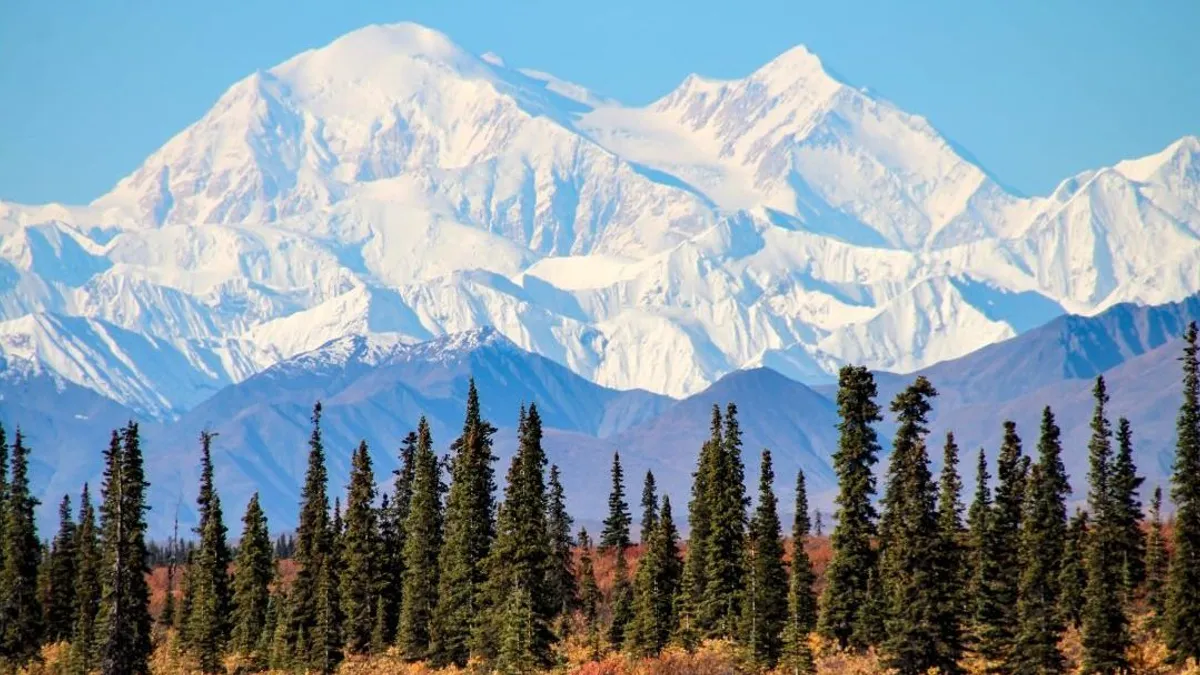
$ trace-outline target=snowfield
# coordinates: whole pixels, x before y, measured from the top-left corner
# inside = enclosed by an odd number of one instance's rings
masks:
[[[174,419],[223,387],[347,335],[372,335],[400,345],[491,325],[514,343],[609,388],[646,390],[678,397],[700,391],[730,371],[764,365],[806,382],[824,382],[846,361],[903,373],[966,354],[1067,312],[1093,315],[1119,302],[1166,303],[1200,291],[1200,138],[1186,137],[1155,154],[1070,177],[1048,196],[1013,195],[962,155],[926,121],[828,76],[817,57],[798,46],[741,80],[717,81],[694,75],[648,107],[633,108],[542,72],[509,68],[499,56],[469,54],[438,32],[412,24],[367,27],[234,84],[201,119],[174,137],[108,193],[87,206],[0,204],[0,357],[35,366],[150,416]]]

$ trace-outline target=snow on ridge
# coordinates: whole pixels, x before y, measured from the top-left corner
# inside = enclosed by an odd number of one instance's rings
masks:
[[[1050,310],[1095,313],[1119,301],[1168,302],[1200,291],[1200,142],[1187,136],[1158,153],[1069,179],[1051,196],[1025,198],[1006,191],[923,119],[837,81],[805,47],[793,48],[743,78],[718,81],[694,76],[646,108],[628,107],[542,72],[471,54],[438,32],[412,23],[366,27],[236,82],[202,118],[165,144],[109,193],[88,207],[0,205],[0,351],[10,359],[35,343],[47,370],[150,414],[169,417],[219,388],[278,365],[322,367],[353,362],[367,367],[420,352],[431,358],[454,358],[473,349],[510,346],[537,353],[605,386],[685,396],[738,368],[767,364],[803,379],[822,380],[848,359],[875,367],[918,368],[1016,333]],[[46,314],[70,318],[50,324],[12,321]]]

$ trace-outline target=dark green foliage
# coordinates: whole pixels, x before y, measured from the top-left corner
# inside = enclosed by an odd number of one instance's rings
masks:
[[[233,624],[232,643],[234,648],[245,655],[256,651],[263,658],[265,654],[260,648],[264,634],[269,628],[268,613],[271,604],[269,586],[275,575],[275,566],[266,516],[261,508],[257,491],[251,497],[242,520],[243,526],[236,562],[236,572],[233,582]]]
[[[765,668],[773,668],[778,661],[783,651],[783,631],[787,618],[788,601],[787,596],[788,578],[783,558],[784,552],[777,500],[773,490],[774,474],[771,455],[768,450],[762,450],[758,504],[749,525],[747,542],[749,559],[745,598],[743,605],[744,618],[741,638],[746,644],[754,661]]]
[[[726,406],[721,448],[717,455],[707,500],[710,511],[710,530],[704,551],[706,585],[698,613],[701,625],[705,626],[709,637],[734,638],[739,632],[746,581],[745,541],[747,524],[746,511],[749,501],[745,493],[744,469],[741,458],[742,442],[735,405],[731,403]]]
[[[320,585],[332,550],[327,489],[328,480],[320,422],[322,407],[319,401],[314,405],[305,482],[302,491],[296,539],[295,559],[298,569],[291,588],[287,635],[288,642],[293,646],[295,665],[316,668],[321,655],[316,643],[315,633],[318,623]]]
[[[833,555],[826,573],[827,583],[821,604],[822,608],[818,628],[822,634],[835,640],[840,646],[861,649],[868,647],[871,630],[867,624],[875,619],[869,615],[868,579],[876,565],[876,553],[870,544],[875,534],[876,511],[872,503],[875,487],[873,468],[877,460],[879,445],[874,425],[882,420],[879,407],[874,400],[878,393],[873,376],[865,367],[846,366],[840,370],[837,400],[839,415],[839,446],[833,457],[835,471],[838,477],[837,524],[832,535]]]
[[[6,432],[2,424],[0,424],[0,542],[4,541],[5,526],[3,522],[7,519],[3,515],[7,513],[7,502],[9,490],[8,475],[9,456]],[[0,556],[4,555],[1,548],[0,550]],[[2,558],[0,558],[0,564],[2,564]]]
[[[90,672],[94,664],[95,627],[100,598],[100,583],[99,576],[100,554],[94,510],[88,486],[86,483],[82,490],[75,546],[76,552],[75,609],[69,658],[70,670],[77,673]]]
[[[557,608],[547,586],[553,561],[547,523],[547,499],[544,477],[547,460],[542,445],[542,425],[536,405],[531,405],[527,414],[522,409],[518,431],[518,449],[512,460],[497,523],[497,535],[484,565],[487,578],[481,596],[481,619],[472,640],[474,654],[486,659],[498,657],[500,649],[499,639],[516,612],[521,617],[522,635],[521,648],[530,665],[544,667],[550,663],[550,650],[554,637],[550,625]],[[519,603],[521,607],[511,607],[511,603]]]
[[[482,418],[476,388],[472,379],[469,390],[466,416],[462,435],[452,445],[451,482],[445,510],[444,541],[439,560],[439,577],[438,600],[432,623],[431,650],[435,663],[464,665],[469,657],[469,639],[481,617],[477,610],[482,602],[480,595],[485,578],[484,562],[490,550],[496,529],[495,488],[492,443],[495,427]]]
[[[1180,663],[1189,658],[1200,660],[1200,348],[1196,323],[1192,322],[1186,331],[1183,355],[1183,399],[1177,419],[1176,451],[1171,482],[1171,498],[1175,506],[1175,516],[1173,532],[1173,554],[1170,562],[1165,617],[1167,643],[1173,659]]]
[[[817,626],[817,601],[814,590],[815,574],[805,546],[810,528],[806,482],[804,471],[798,471],[795,494],[795,514],[792,533],[793,549],[789,579],[787,617],[783,635],[784,640],[782,662],[787,669],[794,673],[808,673],[814,670],[813,654],[808,643],[808,636]]]
[[[1092,436],[1089,446],[1089,483],[1088,506],[1094,518],[1094,528],[1088,543],[1086,555],[1087,582],[1081,628],[1083,648],[1082,671],[1086,673],[1119,673],[1129,669],[1125,651],[1130,643],[1127,618],[1122,605],[1123,573],[1119,547],[1123,540],[1119,519],[1118,506],[1113,500],[1111,431],[1105,408],[1109,400],[1103,377],[1098,377],[1094,388],[1095,408],[1091,424]]]
[[[1117,452],[1112,464],[1109,483],[1114,511],[1115,526],[1118,531],[1118,547],[1116,556],[1121,569],[1121,578],[1126,599],[1130,598],[1135,590],[1140,587],[1145,578],[1145,539],[1142,525],[1143,513],[1139,493],[1145,478],[1137,476],[1137,470],[1133,460],[1132,430],[1128,420],[1123,417],[1119,419],[1116,436],[1118,443]]]
[[[983,554],[987,539],[992,507],[988,468],[985,451],[981,448],[977,453],[976,488],[967,514],[969,575],[967,590],[969,613],[974,616],[979,605],[980,594],[984,586],[986,566]]]
[[[1046,407],[1043,412],[1037,462],[1033,466],[1028,480],[1020,540],[1020,579],[1016,647],[1013,654],[1013,672],[1019,675],[1039,675],[1065,672],[1066,662],[1057,645],[1065,628],[1059,609],[1061,566],[1066,549],[1067,531],[1065,499],[1070,493],[1070,487],[1063,463],[1059,428],[1050,407]]]
[[[40,502],[31,495],[28,475],[30,450],[25,446],[22,433],[18,427],[11,448],[11,471],[4,498],[3,527],[3,539],[0,543],[0,663],[20,664],[37,653],[42,633],[42,612],[38,597],[38,577],[41,548],[34,521],[34,509]]]
[[[1069,523],[1060,572],[1060,588],[1059,610],[1061,618],[1066,625],[1077,627],[1081,625],[1087,579],[1087,572],[1084,559],[1089,537],[1089,518],[1087,512],[1077,509]]]
[[[880,567],[884,596],[884,618],[886,637],[882,647],[887,664],[899,673],[915,675],[936,667],[944,672],[957,667],[954,661],[944,662],[938,624],[940,608],[953,602],[950,596],[943,597],[946,588],[939,584],[940,561],[936,554],[940,542],[935,501],[935,485],[930,470],[926,443],[928,415],[932,408],[930,401],[938,392],[922,375],[892,401],[891,411],[896,414],[898,426],[891,455],[880,523]]]
[[[539,664],[543,662],[545,657],[539,644],[540,622],[533,606],[532,593],[526,586],[514,585],[500,605],[503,609],[503,615],[499,623],[497,671],[506,675],[511,674],[537,673],[541,671]]]
[[[317,581],[316,609],[316,624],[311,634],[309,657],[309,669],[318,673],[330,674],[335,672],[343,657],[344,636],[342,629],[344,619],[340,602],[340,585],[337,570],[341,569],[340,557],[335,549],[320,569]],[[328,536],[332,538],[337,535],[337,530],[332,528]],[[334,524],[338,521],[336,508]]]
[[[418,438],[414,454],[411,507],[403,527],[405,534],[404,563],[405,569],[403,599],[397,632],[397,644],[404,657],[411,660],[420,660],[428,657],[430,634],[430,624],[437,601],[438,577],[438,558],[442,540],[442,522],[441,499],[443,491],[439,462],[433,451],[431,433],[427,422],[423,416],[418,424]]]
[[[578,600],[574,567],[573,541],[571,534],[573,521],[566,508],[564,488],[561,483],[559,468],[553,464],[549,470],[548,487],[547,528],[550,547],[550,560],[546,578],[547,592],[555,616],[566,616],[576,605]]]
[[[76,607],[77,555],[76,546],[77,534],[69,496],[64,496],[59,507],[59,528],[51,546],[49,556],[47,585],[43,609],[45,620],[44,641],[49,642],[70,640],[77,611]]]
[[[375,506],[376,493],[374,473],[367,444],[363,440],[353,454],[344,522],[345,528],[341,541],[339,574],[340,572],[340,608],[345,620],[344,631],[345,649],[348,654],[361,654],[369,651],[377,601],[381,551],[379,531]]]
[[[617,546],[616,551],[616,557],[614,569],[614,579],[610,597],[611,617],[608,632],[608,640],[615,648],[624,645],[626,630],[633,618],[633,588],[630,580],[625,548]]]
[[[1161,514],[1162,502],[1162,491],[1160,487],[1156,487],[1151,501],[1150,520],[1145,542],[1146,558],[1146,603],[1153,613],[1153,620],[1155,627],[1160,627],[1165,613],[1166,593],[1166,586],[1170,561],[1166,543]]]
[[[403,440],[399,452],[400,467],[394,471],[394,487],[392,495],[384,494],[378,516],[381,548],[377,590],[382,615],[377,618],[379,649],[393,642],[403,601],[404,578],[406,569],[404,561],[405,535],[405,526],[411,506],[415,473],[415,460],[418,435],[411,431]]]
[[[943,464],[939,479],[939,494],[937,502],[937,553],[938,573],[936,579],[936,595],[943,599],[938,605],[937,620],[939,662],[946,664],[949,673],[959,672],[958,663],[962,655],[965,628],[969,618],[969,599],[965,594],[970,575],[965,547],[966,532],[962,520],[962,482],[958,472],[959,450],[952,433],[947,433],[943,451]]]
[[[654,529],[649,532],[634,582],[633,617],[625,635],[625,648],[635,655],[650,656],[657,654],[666,644],[674,629],[674,611],[682,574],[683,562],[679,556],[678,537],[668,496],[664,496],[660,512],[657,516]]]
[[[651,535],[657,526],[658,511],[658,499],[655,479],[653,473],[647,470],[644,480],[641,502],[642,512],[640,541],[643,545],[647,543]]]
[[[680,641],[690,648],[698,639],[699,632],[703,627],[699,610],[707,583],[707,553],[712,526],[712,508],[709,504],[714,476],[723,446],[723,423],[719,406],[713,405],[709,440],[704,443],[699,453],[697,469],[694,474],[689,505],[689,525],[691,529],[685,566],[684,581],[676,612],[681,632]]]
[[[214,474],[211,456],[211,443],[214,435],[203,431],[200,436],[201,448],[201,474],[199,494],[197,499],[199,522],[196,532],[200,541],[188,571],[188,590],[191,606],[187,629],[188,646],[195,655],[199,669],[206,674],[222,671],[222,656],[230,631],[231,591],[228,571],[231,559],[219,496],[214,485]]]
[[[604,521],[600,541],[600,549],[606,551],[615,548],[626,548],[631,545],[630,530],[632,519],[626,499],[622,468],[619,453],[614,452],[611,473],[612,485],[608,501],[608,514]]]
[[[581,528],[579,535],[579,546],[581,550],[579,573],[579,593],[580,609],[589,628],[594,628],[597,617],[600,594],[595,576],[592,543],[586,528]]]
[[[1011,664],[1016,634],[1020,569],[1019,565],[1020,527],[1025,488],[1027,460],[1022,456],[1022,445],[1013,422],[1005,421],[1004,434],[997,464],[998,481],[993,505],[987,518],[986,532],[979,555],[979,582],[975,620],[978,652],[991,664]]]
[[[101,569],[102,604],[97,616],[103,627],[99,634],[99,668],[102,675],[144,675],[149,672],[148,659],[151,648],[151,620],[148,609],[149,589],[146,580],[148,569],[145,539],[145,492],[148,485],[145,480],[138,425],[131,421],[120,433],[114,431],[107,453],[100,513],[103,562]]]

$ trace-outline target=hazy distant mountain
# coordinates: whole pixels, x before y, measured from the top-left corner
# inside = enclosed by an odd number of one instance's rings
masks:
[[[814,54],[796,47],[740,80],[716,81],[693,75],[646,108],[629,107],[550,76],[470,54],[439,33],[413,24],[367,27],[235,83],[199,120],[169,141],[105,195],[85,207],[0,205],[0,354],[32,361],[63,378],[156,419],[175,420],[221,389],[347,335],[398,336],[408,343],[491,326],[517,344],[603,386],[686,397],[736,370],[766,365],[802,381],[823,382],[845,361],[903,373],[970,353],[1064,313],[1092,314],[1120,302],[1163,303],[1200,291],[1200,140],[1189,136],[1152,155],[1068,178],[1051,195],[1028,198],[1009,193],[924,120],[830,76]]]

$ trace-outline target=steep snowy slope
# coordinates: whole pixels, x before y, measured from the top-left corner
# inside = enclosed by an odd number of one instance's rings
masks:
[[[165,144],[110,192],[86,207],[0,205],[0,352],[34,359],[61,377],[148,415],[168,420],[194,406],[208,393],[343,336],[364,333],[410,343],[485,326],[599,384],[686,397],[738,369],[766,365],[808,382],[822,382],[848,360],[899,371],[918,369],[1015,335],[1062,313],[1093,314],[1120,302],[1163,303],[1200,291],[1200,140],[1188,137],[1153,155],[1072,177],[1047,197],[1012,195],[922,119],[829,76],[815,55],[796,47],[743,79],[716,82],[695,75],[645,109],[626,106],[544,73],[510,68],[496,55],[474,56],[427,27],[400,24],[367,27],[237,82],[202,118]]]

